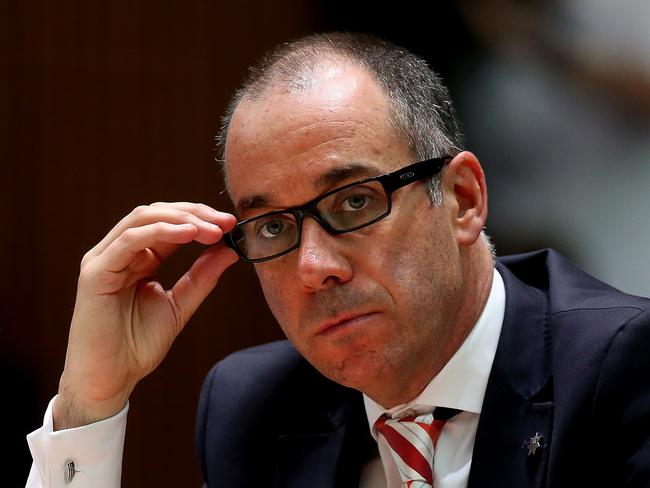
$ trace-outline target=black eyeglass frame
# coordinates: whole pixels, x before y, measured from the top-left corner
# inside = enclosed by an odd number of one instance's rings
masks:
[[[281,210],[274,211],[247,219],[238,223],[233,230],[222,237],[226,246],[234,250],[243,261],[251,263],[261,263],[285,255],[301,246],[302,224],[305,216],[312,216],[329,234],[341,234],[358,230],[373,224],[390,214],[392,207],[392,193],[409,184],[434,175],[453,159],[451,156],[443,156],[414,163],[393,172],[386,174],[367,178],[353,182],[329,191],[317,197],[302,205]],[[340,230],[333,228],[323,217],[317,207],[318,203],[329,196],[345,189],[372,181],[378,181],[383,187],[387,197],[387,210],[370,221],[348,229]],[[297,238],[295,244],[282,252],[266,257],[253,259],[247,258],[237,245],[232,233],[239,227],[256,220],[277,214],[293,213],[297,224]]]

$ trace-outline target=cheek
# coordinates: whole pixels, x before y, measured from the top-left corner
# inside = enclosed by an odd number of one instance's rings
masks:
[[[289,309],[288,303],[291,295],[286,289],[288,280],[282,278],[271,270],[256,268],[257,275],[266,301],[271,311],[278,322],[281,326],[286,320],[286,316]]]
[[[433,212],[420,212],[425,218],[413,219],[405,226],[400,226],[398,239],[377,239],[378,245],[373,253],[376,259],[374,265],[369,270],[377,281],[384,284],[404,321],[414,325],[408,329],[418,329],[422,323],[435,325],[443,317],[446,306],[457,288],[460,273],[458,251],[446,222]],[[409,334],[405,330],[396,333]]]
[[[393,295],[401,295],[401,300],[396,296],[392,296],[397,304],[404,299],[404,295],[412,294],[416,289],[426,285],[425,277],[429,275],[433,258],[432,251],[436,252],[436,246],[432,244],[429,238],[425,239],[424,234],[414,223],[414,227],[401,229],[392,235],[377,235],[375,240],[367,247],[368,251],[366,262],[368,266],[368,272],[379,283],[383,283],[385,288]]]

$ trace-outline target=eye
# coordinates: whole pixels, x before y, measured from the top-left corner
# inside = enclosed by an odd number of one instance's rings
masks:
[[[274,238],[280,235],[284,232],[285,228],[285,223],[281,220],[272,220],[265,223],[258,229],[257,234],[264,238]]]
[[[347,197],[341,202],[341,209],[344,211],[356,211],[364,209],[366,207],[371,203],[372,199],[370,196],[362,194],[355,194]]]

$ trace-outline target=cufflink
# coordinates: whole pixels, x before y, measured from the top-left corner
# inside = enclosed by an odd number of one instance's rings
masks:
[[[69,484],[73,479],[77,472],[74,461],[70,460],[67,460],[64,464],[64,480],[66,484]]]

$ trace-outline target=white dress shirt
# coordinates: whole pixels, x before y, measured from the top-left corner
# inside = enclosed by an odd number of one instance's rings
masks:
[[[467,484],[476,429],[489,374],[496,350],[505,308],[505,291],[501,276],[495,270],[491,291],[486,305],[478,321],[459,349],[441,371],[414,401],[387,411],[364,395],[365,406],[372,435],[377,438],[372,426],[383,413],[398,417],[403,410],[416,406],[443,406],[464,411],[447,422],[438,441],[435,453],[434,478],[437,488],[463,487]],[[34,461],[25,488],[69,488],[91,486],[95,488],[119,488],[128,405],[115,416],[86,426],[53,432],[52,410],[53,398],[44,416],[44,425],[26,437]],[[366,464],[362,472],[360,488],[401,488],[402,484],[397,469],[384,441],[380,439],[379,446],[380,456]],[[66,483],[69,462],[74,462],[75,474],[70,483]]]
[[[364,394],[364,402],[372,436],[377,440],[374,424],[385,412],[389,417],[401,418],[406,410],[429,411],[436,406],[458,409],[463,411],[446,422],[435,448],[433,472],[435,488],[458,488],[467,486],[476,431],[489,376],[497,347],[505,310],[505,288],[500,274],[495,270],[491,290],[485,307],[473,329],[454,355],[417,398],[410,402],[387,410]],[[360,488],[401,488],[403,484],[385,439],[381,435],[378,440],[380,457],[370,461],[363,469]]]

